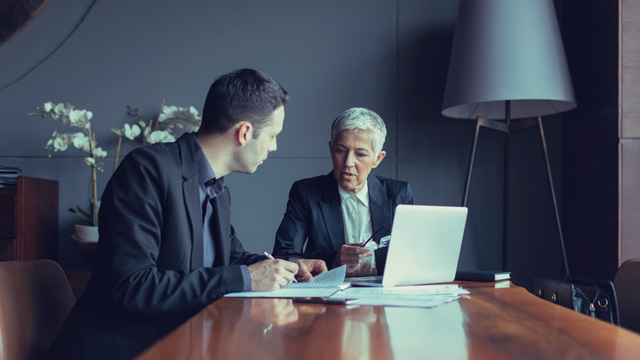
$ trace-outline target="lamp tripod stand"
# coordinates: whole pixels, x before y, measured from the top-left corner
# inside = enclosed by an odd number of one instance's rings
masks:
[[[547,147],[541,116],[520,120],[515,122],[511,122],[511,101],[505,101],[505,122],[481,117],[477,117],[473,143],[469,162],[462,203],[462,206],[466,206],[468,199],[468,195],[479,134],[481,126],[504,133],[505,137],[504,152],[503,217],[502,265],[502,269],[506,271],[508,262],[507,256],[508,246],[508,211],[509,169],[509,141],[511,133],[538,126],[539,130],[552,200],[555,214],[556,225],[563,257],[563,263],[566,274],[569,275],[569,271],[556,196],[554,188]]]

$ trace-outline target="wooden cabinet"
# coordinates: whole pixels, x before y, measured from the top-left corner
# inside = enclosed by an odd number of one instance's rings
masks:
[[[0,261],[25,260],[43,258],[56,259],[58,231],[58,182],[56,181],[22,176],[18,176],[16,188],[0,188]]]

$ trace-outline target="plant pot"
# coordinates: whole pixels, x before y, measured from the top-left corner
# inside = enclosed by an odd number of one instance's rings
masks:
[[[98,226],[89,226],[76,224],[75,227],[76,234],[79,239],[91,242],[97,243],[99,237],[98,230]]]
[[[85,259],[91,263],[93,262],[94,254],[97,242],[93,242],[80,239],[74,233],[71,237],[76,248]]]

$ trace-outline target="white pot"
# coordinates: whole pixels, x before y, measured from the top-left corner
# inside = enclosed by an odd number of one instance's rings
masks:
[[[93,242],[98,242],[99,235],[98,232],[98,227],[96,226],[92,226],[80,225],[76,224],[75,226],[76,234],[79,239],[88,241]]]

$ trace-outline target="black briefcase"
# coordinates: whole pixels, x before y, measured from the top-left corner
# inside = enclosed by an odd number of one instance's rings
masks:
[[[560,280],[547,278],[534,278],[534,291],[539,297],[565,307],[592,317],[603,320],[615,325],[619,325],[619,317],[617,299],[615,289],[612,282],[608,280],[592,279],[573,276],[565,276],[564,280]]]

